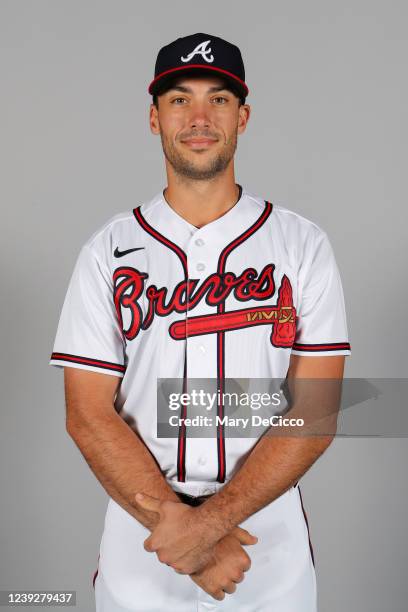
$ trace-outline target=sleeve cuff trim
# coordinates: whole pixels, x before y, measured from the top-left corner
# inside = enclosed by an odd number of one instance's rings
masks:
[[[51,360],[55,360],[60,361],[69,362],[101,368],[122,373],[125,373],[126,369],[125,366],[107,361],[89,358],[70,354],[53,352],[51,355]]]
[[[332,351],[350,351],[352,346],[347,342],[343,342],[341,343],[312,344],[294,343],[291,350],[294,350],[304,352],[309,352]]]

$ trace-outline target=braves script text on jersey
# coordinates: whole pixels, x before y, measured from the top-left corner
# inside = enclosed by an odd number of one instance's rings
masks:
[[[198,496],[218,491],[229,479],[257,441],[252,438],[224,438],[222,428],[216,438],[188,438],[182,425],[176,438],[158,438],[156,412],[157,378],[213,378],[222,391],[224,378],[285,378],[291,355],[350,355],[342,285],[328,235],[316,224],[291,211],[241,189],[238,201],[226,214],[198,229],[172,210],[162,192],[133,210],[115,215],[88,239],[80,251],[69,285],[61,313],[50,364],[81,368],[122,377],[115,405],[120,415],[132,422],[160,466],[165,477],[174,490]],[[307,528],[298,487],[294,488],[241,524],[260,538],[258,544],[247,550],[253,565],[236,592],[219,603],[199,589],[187,576],[178,575],[142,548],[149,532],[113,500],[109,500],[100,550],[99,578],[112,597],[109,610],[177,611],[208,610],[273,610],[277,612],[315,612],[315,579]]]

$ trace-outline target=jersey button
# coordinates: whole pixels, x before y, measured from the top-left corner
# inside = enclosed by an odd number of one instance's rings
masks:
[[[199,238],[195,240],[195,244],[198,246],[203,246],[204,244],[204,240],[200,238]]]
[[[207,462],[207,460],[204,456],[200,456],[198,460],[199,465],[200,465],[204,466]]]
[[[199,345],[199,350],[204,354],[206,351],[206,349],[204,345]]]
[[[197,270],[200,271],[204,270],[206,266],[205,265],[205,264],[201,262],[197,264],[196,267]]]

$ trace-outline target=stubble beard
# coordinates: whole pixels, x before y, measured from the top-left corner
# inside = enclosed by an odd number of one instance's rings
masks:
[[[215,156],[209,158],[207,164],[199,163],[195,164],[191,158],[184,157],[181,152],[174,147],[173,143],[166,138],[162,131],[160,131],[162,146],[165,157],[173,168],[175,173],[184,178],[195,180],[209,180],[224,172],[230,162],[233,158],[237,147],[237,131],[233,133],[230,139],[224,145],[221,151],[217,152]],[[195,154],[198,156],[208,154],[204,152]]]

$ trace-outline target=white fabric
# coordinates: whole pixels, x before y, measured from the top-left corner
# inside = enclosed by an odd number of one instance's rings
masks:
[[[201,589],[187,576],[177,574],[172,568],[160,563],[155,555],[144,550],[143,543],[149,532],[113,501],[110,501],[110,510],[104,536],[101,545],[101,558],[99,570],[95,583],[96,612],[202,612],[206,611],[245,612],[317,612],[316,578],[309,547],[307,529],[303,515],[297,487],[243,522],[241,526],[259,537],[257,545],[244,547],[251,559],[251,567],[233,594],[226,594],[224,601],[217,601]]]
[[[156,385],[158,378],[182,378],[186,353],[188,378],[217,378],[220,368],[218,333],[206,333],[175,340],[170,333],[172,324],[193,317],[217,313],[217,306],[207,301],[208,293],[186,313],[175,310],[166,315],[156,313],[146,330],[139,325],[146,320],[149,303],[147,291],[166,289],[165,305],[185,278],[181,252],[188,265],[188,278],[196,280],[198,290],[208,277],[219,271],[225,249],[240,236],[248,236],[227,254],[223,271],[235,280],[248,270],[255,282],[264,270],[270,270],[256,297],[230,292],[224,300],[224,312],[277,305],[282,287],[290,285],[293,305],[296,310],[296,332],[289,347],[280,345],[285,334],[274,343],[271,337],[276,324],[255,324],[223,332],[224,376],[234,378],[286,378],[291,353],[305,355],[350,355],[345,307],[340,277],[331,245],[325,232],[316,224],[275,203],[270,214],[264,216],[271,204],[243,189],[240,199],[226,214],[200,228],[195,228],[172,209],[160,192],[139,207],[142,217],[152,230],[147,231],[132,211],[120,213],[111,218],[88,239],[79,253],[62,308],[50,365],[76,367],[122,377],[116,401],[116,410],[144,440],[173,489],[196,495],[217,491],[231,478],[258,440],[253,438],[227,438],[225,442],[224,481],[218,482],[219,459],[216,438],[187,438],[185,456],[185,482],[178,471],[178,438],[157,438]],[[314,609],[311,602],[312,577],[304,524],[294,493],[287,493],[270,508],[249,519],[249,524],[262,533],[269,551],[259,555],[247,584],[253,597],[263,599],[262,588],[273,598],[286,587],[294,590],[275,607],[265,608],[279,612],[286,610],[308,612]],[[196,590],[183,579],[143,555],[141,548],[144,529],[111,499],[107,511],[101,551],[100,571],[114,597],[128,605],[138,602],[143,591],[150,606],[164,605],[180,612],[180,592],[189,600],[197,596]],[[263,609],[254,607],[241,584],[242,610]],[[275,531],[286,529],[287,550],[275,542]],[[136,300],[129,294],[137,288],[136,276],[143,284]],[[116,250],[139,249],[119,258],[113,255]],[[155,237],[154,231],[173,244],[172,249]],[[119,293],[133,273],[133,280],[118,301]],[[287,607],[291,597],[305,602]],[[136,332],[133,338],[125,337],[130,328]],[[200,609],[213,609],[202,600]],[[148,566],[153,576],[144,575]],[[148,610],[144,601],[142,607],[133,609]],[[298,595],[304,587],[304,599]],[[305,577],[299,578],[307,566]]]

